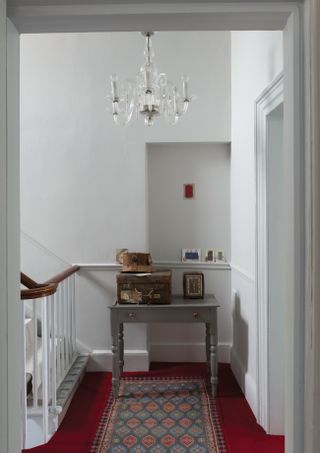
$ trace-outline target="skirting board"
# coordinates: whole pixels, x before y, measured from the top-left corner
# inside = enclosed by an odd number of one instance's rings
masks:
[[[148,351],[144,350],[124,350],[124,371],[149,371],[149,355]],[[111,350],[93,350],[90,355],[87,367],[87,372],[106,371],[112,371],[112,354]]]
[[[255,416],[257,417],[257,388],[256,383],[252,377],[249,374],[245,368],[234,348],[231,348],[231,368],[234,375],[243,393]]]
[[[203,343],[181,344],[173,344],[150,344],[150,354],[145,350],[124,350],[124,371],[148,371],[150,361],[177,362],[205,362],[205,347]],[[89,355],[89,359],[87,367],[87,372],[106,371],[112,371],[112,354],[111,350],[94,350]],[[218,362],[230,363],[230,355],[231,345],[228,343],[222,343],[218,345]]]
[[[203,362],[206,360],[205,353],[205,343],[189,343],[191,344],[183,343],[150,343],[150,361],[173,362]],[[231,344],[227,343],[218,343],[218,362],[230,363],[230,354]]]

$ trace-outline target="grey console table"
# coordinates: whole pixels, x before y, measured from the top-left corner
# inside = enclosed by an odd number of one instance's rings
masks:
[[[212,392],[215,397],[218,379],[217,376],[217,310],[219,305],[214,296],[207,295],[204,299],[190,300],[185,299],[181,296],[173,296],[171,305],[121,304],[116,303],[110,307],[111,312],[112,354],[112,386],[114,395],[117,396],[119,387],[119,379],[123,370],[124,362],[124,351],[123,328],[123,323],[152,323],[156,322],[167,323],[204,323],[206,326],[206,357],[210,369]]]

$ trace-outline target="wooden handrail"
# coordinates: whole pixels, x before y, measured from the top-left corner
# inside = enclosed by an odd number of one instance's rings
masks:
[[[22,300],[33,299],[41,298],[49,296],[55,293],[57,289],[58,285],[59,284],[53,283],[45,285],[38,285],[38,287],[30,289],[22,290],[21,291],[21,298]]]
[[[29,289],[21,290],[21,300],[31,299],[35,299],[45,297],[51,295],[55,293],[59,284],[60,283],[67,278],[78,271],[81,267],[76,265],[70,267],[64,271],[51,278],[45,282],[40,284],[36,282],[28,276],[21,272],[20,277],[20,282]]]
[[[74,265],[69,268],[46,281],[44,282],[45,284],[54,283],[59,283],[66,279],[68,277],[80,270],[80,266],[76,265]]]

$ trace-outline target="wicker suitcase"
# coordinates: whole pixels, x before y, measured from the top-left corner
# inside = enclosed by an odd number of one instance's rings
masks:
[[[171,304],[171,270],[162,270],[149,273],[140,274],[138,273],[128,273],[124,272],[117,274],[117,291],[118,303],[123,304]]]

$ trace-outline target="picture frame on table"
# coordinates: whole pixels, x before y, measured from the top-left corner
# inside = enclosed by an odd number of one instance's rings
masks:
[[[204,299],[204,277],[203,273],[199,272],[184,272],[183,275],[183,294],[185,299]]]

